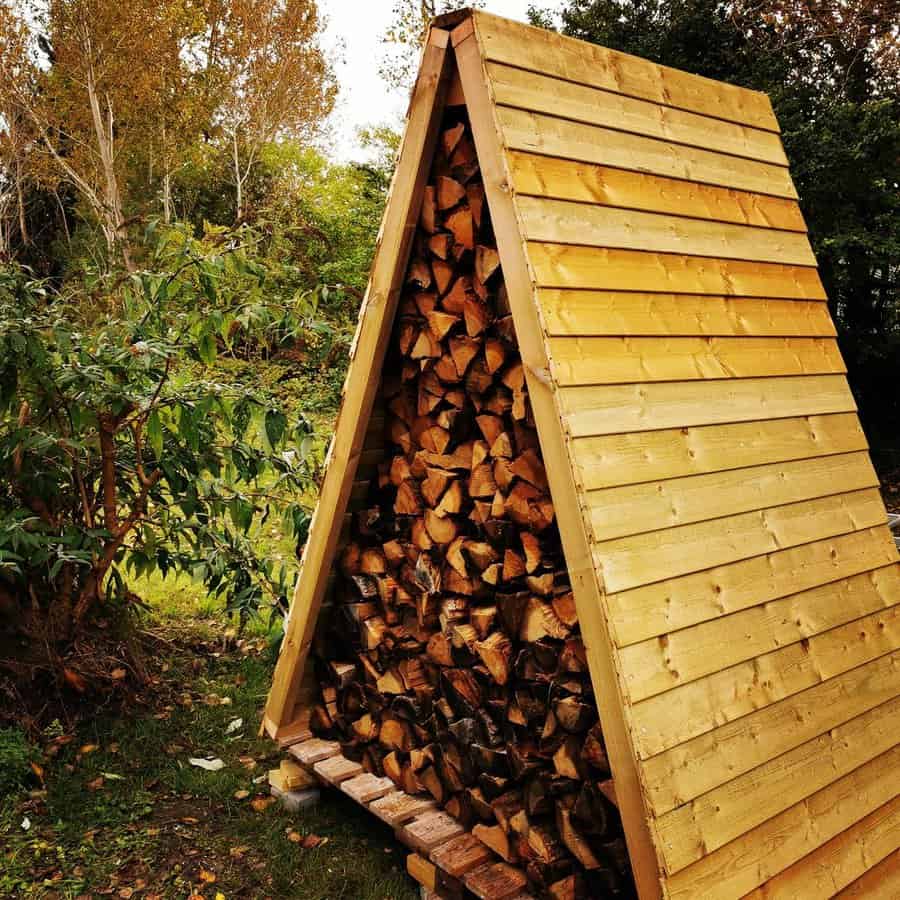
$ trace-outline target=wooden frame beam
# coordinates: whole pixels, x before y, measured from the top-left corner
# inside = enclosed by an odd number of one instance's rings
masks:
[[[323,484],[305,548],[282,647],[265,710],[263,729],[274,738],[294,720],[305,664],[339,540],[343,515],[346,509],[379,382],[370,373],[381,370],[415,230],[452,69],[448,30],[432,27],[426,41],[420,73],[412,94],[404,137],[376,247],[372,270],[351,352],[340,412],[326,458]],[[302,577],[310,569],[315,577]]]

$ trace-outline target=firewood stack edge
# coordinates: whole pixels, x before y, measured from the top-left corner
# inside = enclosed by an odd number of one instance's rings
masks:
[[[560,898],[630,897],[635,891],[581,636],[473,141],[463,107],[447,107],[382,376],[385,456],[340,550],[333,601],[320,623],[313,649],[320,694],[309,724],[316,736],[339,742],[343,757],[376,776],[385,776],[408,795],[426,795],[507,863],[524,871],[533,896]]]

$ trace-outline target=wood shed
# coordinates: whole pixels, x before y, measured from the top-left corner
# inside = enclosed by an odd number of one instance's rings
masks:
[[[474,835],[509,865],[493,895],[465,870],[451,873],[478,896],[629,896],[615,837],[620,819],[638,896],[683,898],[900,896],[900,569],[771,104],[766,96],[475,11],[436,19],[428,38],[350,361],[343,401],[265,716],[265,730],[285,745],[309,736],[309,728],[350,762],[346,771],[384,778],[449,810]]]

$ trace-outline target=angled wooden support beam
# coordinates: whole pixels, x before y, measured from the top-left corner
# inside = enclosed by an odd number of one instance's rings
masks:
[[[341,409],[326,459],[324,480],[304,553],[283,643],[266,707],[264,728],[275,739],[281,729],[291,724],[301,685],[302,675],[338,542],[341,527],[379,383],[369,375],[381,369],[434,148],[452,66],[447,30],[433,28],[425,45],[421,70],[412,94],[407,125],[376,248],[372,270],[351,352]],[[316,576],[303,578],[306,569]]]

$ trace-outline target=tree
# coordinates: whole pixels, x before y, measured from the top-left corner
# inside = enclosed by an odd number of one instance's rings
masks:
[[[307,140],[314,136],[333,105],[337,88],[331,69],[318,41],[321,24],[315,0],[210,0],[207,6],[208,38],[206,49],[208,87],[215,99],[214,122],[220,130],[231,155],[235,194],[235,216],[238,221],[246,214],[244,188],[264,146],[278,137],[290,137]]]
[[[900,411],[895,392],[885,392],[883,386],[894,379],[900,362],[900,217],[900,47],[897,26],[900,4],[895,0],[832,0],[811,4],[794,0],[747,0],[735,4],[716,0],[569,0],[561,14],[564,33],[700,74],[767,92],[771,96],[823,280],[837,321],[853,387],[869,434],[876,440],[896,440]],[[533,22],[546,15],[535,10]]]

